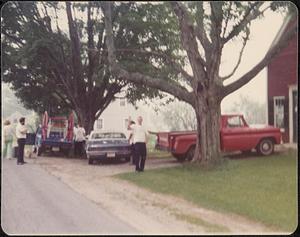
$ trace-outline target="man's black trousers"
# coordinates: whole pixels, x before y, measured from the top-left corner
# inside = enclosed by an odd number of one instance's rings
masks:
[[[135,154],[136,170],[137,171],[143,171],[144,169],[146,157],[146,143],[142,142],[138,142],[134,144]]]
[[[26,139],[24,138],[19,138],[21,139],[17,139],[18,147],[18,157],[17,162],[19,163],[23,163],[24,161],[24,149],[26,141]]]

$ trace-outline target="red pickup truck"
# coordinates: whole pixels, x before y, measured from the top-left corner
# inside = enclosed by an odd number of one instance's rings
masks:
[[[235,114],[233,115],[222,115],[220,119],[220,137],[221,151],[226,152],[238,151],[249,152],[254,148],[261,155],[269,155],[273,153],[274,149],[274,144],[280,144],[281,140],[281,134],[280,129],[270,126],[259,128],[250,127],[246,122],[243,115]],[[179,132],[152,132],[157,136],[155,148],[157,149],[170,151],[175,158],[180,161],[189,160],[193,158],[196,142],[197,135],[196,131],[181,131]]]

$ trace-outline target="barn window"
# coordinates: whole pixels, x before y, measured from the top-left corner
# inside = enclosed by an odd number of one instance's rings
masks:
[[[283,96],[277,96],[273,98],[274,102],[274,125],[275,127],[284,129],[284,109],[285,97]]]

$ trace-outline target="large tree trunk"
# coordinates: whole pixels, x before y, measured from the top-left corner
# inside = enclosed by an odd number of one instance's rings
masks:
[[[213,165],[219,163],[221,157],[220,148],[220,102],[216,98],[212,97],[207,99],[201,96],[197,98],[197,103],[196,101],[195,109],[197,121],[197,133],[198,133],[195,151],[193,162],[199,162],[204,165]]]
[[[89,133],[93,130],[93,126],[95,121],[95,114],[90,113],[87,111],[76,111],[76,112],[78,119],[78,123],[82,123],[81,124],[84,128],[86,132],[86,134],[91,134]]]

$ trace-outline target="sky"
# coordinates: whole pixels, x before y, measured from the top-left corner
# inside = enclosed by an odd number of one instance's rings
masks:
[[[259,61],[263,58],[270,46],[272,42],[279,30],[283,22],[284,17],[279,13],[269,12],[265,14],[265,18],[254,21],[251,28],[250,39],[247,44],[245,48],[241,63],[233,78],[229,83],[243,75],[253,67]],[[254,79],[240,89],[229,95],[223,100],[221,106],[223,110],[230,107],[232,103],[239,100],[240,94],[248,97],[252,100],[261,103],[266,103],[267,97],[267,68],[264,68]],[[226,58],[223,67],[226,75],[232,71],[233,66],[237,60],[239,50],[237,50],[236,45],[232,45],[224,50],[224,58]]]

